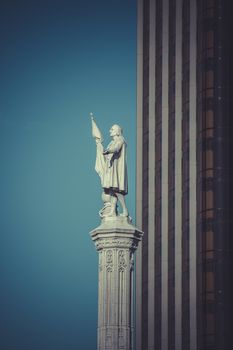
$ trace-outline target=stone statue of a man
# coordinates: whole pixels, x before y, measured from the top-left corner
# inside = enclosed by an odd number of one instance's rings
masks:
[[[104,202],[104,206],[100,212],[100,217],[113,216],[117,216],[117,202],[119,201],[122,207],[123,211],[121,215],[127,217],[128,215],[128,211],[125,202],[125,196],[128,192],[127,170],[126,159],[126,143],[124,138],[122,135],[122,128],[118,125],[113,125],[110,130],[110,135],[112,140],[105,150],[102,144],[103,139],[102,135],[95,122],[92,115],[92,134],[95,139],[97,148],[95,169],[99,175],[101,180],[101,184],[104,191],[102,195],[102,198]]]

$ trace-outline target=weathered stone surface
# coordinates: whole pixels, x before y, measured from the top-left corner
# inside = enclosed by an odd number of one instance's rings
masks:
[[[95,229],[90,233],[99,254],[99,277],[98,312],[98,350],[132,350],[133,318],[133,281],[134,253],[142,236],[142,232],[132,225],[128,218],[119,216],[114,218],[105,218],[102,222],[100,226]]]

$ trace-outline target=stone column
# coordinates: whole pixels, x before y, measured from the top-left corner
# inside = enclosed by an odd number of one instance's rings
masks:
[[[99,274],[98,309],[98,350],[132,350],[133,322],[133,281],[134,253],[142,236],[142,232],[135,228],[126,217],[115,216],[117,217],[107,217],[103,219],[101,225],[90,233],[99,254]]]

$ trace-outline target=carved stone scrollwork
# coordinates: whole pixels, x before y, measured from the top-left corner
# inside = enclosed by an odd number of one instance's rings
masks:
[[[125,256],[125,252],[122,250],[121,249],[118,253],[119,269],[119,271],[124,271],[124,270],[127,266]]]
[[[106,268],[108,272],[112,272],[113,264],[113,251],[111,250],[107,250],[106,253]]]

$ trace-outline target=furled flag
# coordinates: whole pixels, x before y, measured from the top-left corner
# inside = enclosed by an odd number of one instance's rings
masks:
[[[101,144],[103,140],[103,139],[102,135],[94,119],[93,113],[90,113],[90,114],[92,121],[92,136],[95,138],[100,139]]]
[[[105,165],[105,158],[103,154],[103,147],[102,143],[103,139],[102,134],[95,122],[93,115],[93,113],[90,113],[90,114],[92,121],[92,135],[94,138],[99,140],[100,141],[96,143],[96,156],[95,169],[98,174],[99,175],[101,180],[101,185],[103,182],[104,173]]]

